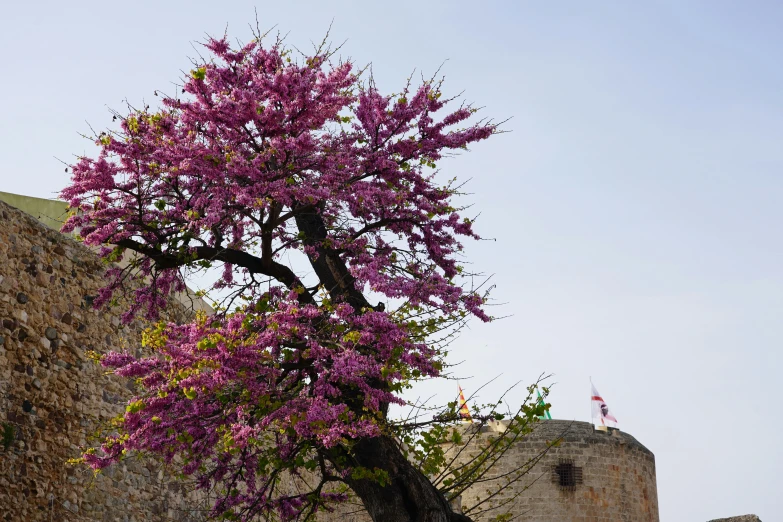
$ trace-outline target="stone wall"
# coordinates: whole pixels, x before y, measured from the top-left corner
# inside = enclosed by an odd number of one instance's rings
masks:
[[[744,515],[737,517],[721,518],[717,518],[713,520],[710,520],[710,522],[761,522],[761,519],[755,515]]]
[[[66,465],[66,459],[80,456],[80,449],[92,441],[97,430],[124,410],[123,403],[132,393],[132,383],[106,373],[86,357],[87,352],[140,346],[139,339],[143,325],[138,322],[122,328],[117,314],[92,309],[91,300],[102,283],[103,265],[94,253],[7,204],[0,202],[0,521],[83,521],[203,520],[202,512],[194,501],[186,501],[179,482],[170,482],[168,473],[151,462],[130,459],[95,476],[84,467]],[[174,304],[170,309],[170,320],[184,317],[185,308]]]

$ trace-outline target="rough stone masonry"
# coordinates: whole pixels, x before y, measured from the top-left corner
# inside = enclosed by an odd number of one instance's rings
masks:
[[[79,521],[204,520],[202,507],[183,490],[185,484],[172,480],[168,472],[149,460],[130,459],[95,476],[88,468],[66,464],[67,459],[81,456],[79,450],[95,440],[96,433],[124,409],[124,402],[132,393],[132,382],[109,375],[87,357],[87,351],[103,352],[127,347],[134,350],[140,345],[141,322],[122,327],[117,313],[92,309],[91,300],[102,284],[103,263],[86,247],[45,226],[24,213],[0,201],[0,521]],[[183,319],[186,309],[173,303],[169,310],[169,320]]]

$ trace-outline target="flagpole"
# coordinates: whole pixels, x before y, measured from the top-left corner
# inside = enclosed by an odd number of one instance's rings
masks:
[[[593,431],[595,431],[595,427],[593,421],[593,415],[592,408],[593,410],[592,401],[592,388],[593,386],[591,376],[589,376],[590,384],[591,384],[590,397],[591,397],[590,404],[591,411],[589,419],[590,419],[590,423],[593,428]]]

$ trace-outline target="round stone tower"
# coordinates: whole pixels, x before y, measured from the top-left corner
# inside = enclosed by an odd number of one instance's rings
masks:
[[[618,430],[602,431],[585,422],[557,420],[543,420],[536,425],[533,432],[511,447],[504,457],[491,471],[491,476],[498,479],[474,486],[463,493],[460,501],[464,510],[477,502],[476,498],[486,498],[488,490],[511,472],[541,456],[528,473],[518,481],[513,483],[493,499],[491,506],[509,500],[501,507],[470,516],[476,520],[489,520],[500,514],[509,513],[523,520],[539,522],[556,522],[569,521],[592,522],[604,521],[659,522],[654,454],[630,435]],[[499,423],[483,428],[491,437],[493,431],[499,434],[504,431],[505,424]]]

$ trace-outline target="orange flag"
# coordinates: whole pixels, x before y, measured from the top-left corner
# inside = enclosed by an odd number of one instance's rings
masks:
[[[459,413],[461,418],[467,420],[472,423],[472,418],[464,396],[463,391],[460,385],[458,385],[459,391]]]

